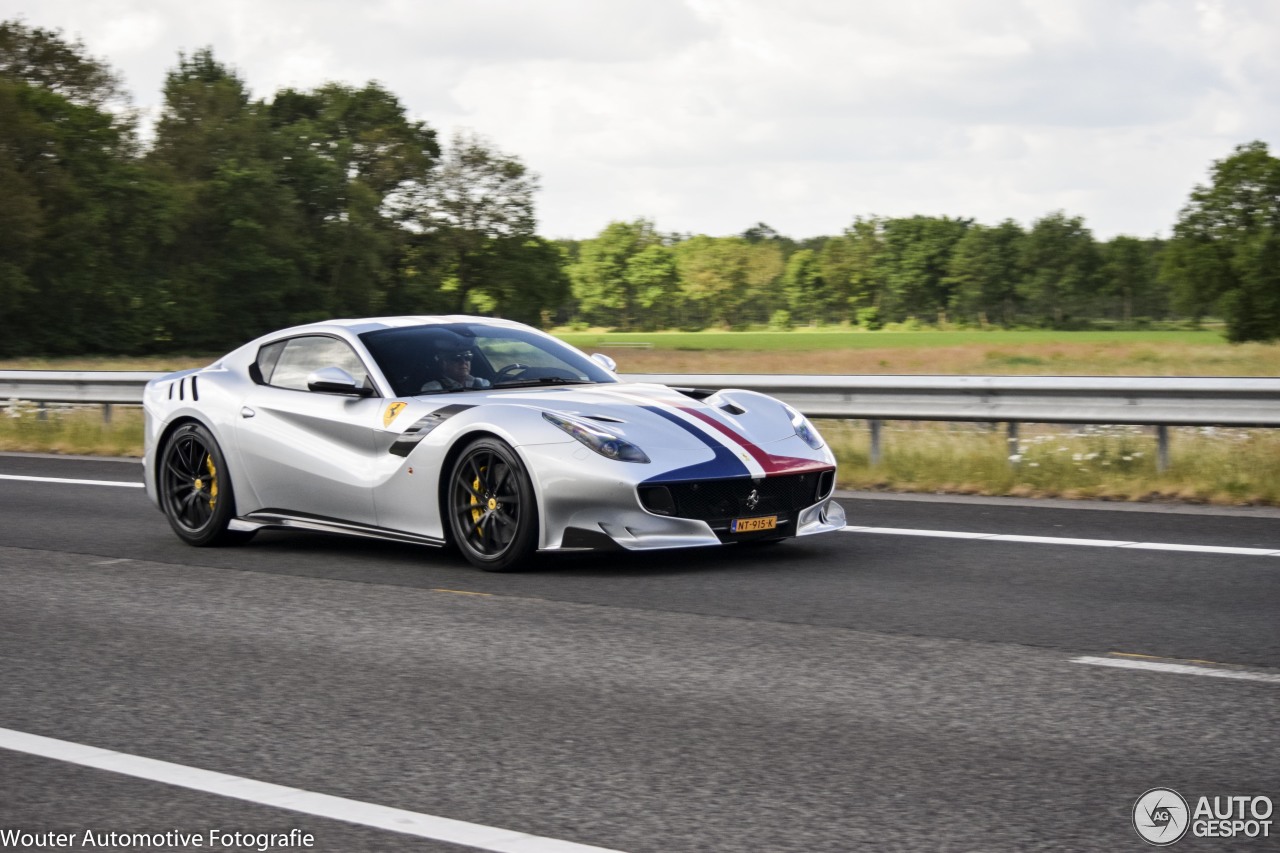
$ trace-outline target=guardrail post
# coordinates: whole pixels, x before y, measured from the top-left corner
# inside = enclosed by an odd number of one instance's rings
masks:
[[[1156,428],[1157,444],[1157,473],[1163,473],[1169,469],[1169,434],[1167,425],[1158,425]]]
[[[1019,431],[1019,423],[1015,421],[1010,421],[1007,425],[1007,442],[1008,456],[1011,466],[1017,467],[1021,459]]]
[[[870,462],[871,466],[878,466],[881,461],[881,432],[882,422],[878,419],[869,419],[868,424],[870,432]]]
[[[48,417],[48,410],[45,402],[41,401],[37,403],[37,421],[47,421]]]
[[[110,424],[112,420],[113,406],[109,403],[103,404],[103,424]]]

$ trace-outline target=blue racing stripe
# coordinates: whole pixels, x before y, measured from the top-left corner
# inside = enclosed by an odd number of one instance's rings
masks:
[[[670,471],[645,480],[645,484],[682,481],[718,479],[747,476],[751,471],[727,448],[707,435],[700,429],[675,415],[657,407],[641,406],[641,408],[659,415],[677,425],[696,437],[716,454],[712,460]]]

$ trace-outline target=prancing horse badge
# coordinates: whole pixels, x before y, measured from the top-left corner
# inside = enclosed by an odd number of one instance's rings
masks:
[[[384,427],[389,427],[391,423],[397,416],[408,404],[404,402],[394,402],[389,404],[383,415]]]

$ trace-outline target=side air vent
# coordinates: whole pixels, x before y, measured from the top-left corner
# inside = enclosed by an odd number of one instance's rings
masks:
[[[719,407],[724,411],[733,415],[738,415],[745,414],[746,410],[732,403],[727,403]]]
[[[835,470],[829,470],[821,473],[819,477],[819,483],[816,497],[820,500],[830,495],[834,489],[835,481]]]
[[[199,401],[199,397],[197,385],[197,377],[192,375],[191,380],[191,385],[192,399],[197,402]]]

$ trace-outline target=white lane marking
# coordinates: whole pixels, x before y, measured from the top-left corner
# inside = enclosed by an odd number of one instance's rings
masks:
[[[1261,673],[1244,671],[1217,669],[1201,666],[1153,661],[1143,661],[1085,656],[1073,659],[1069,662],[1090,665],[1159,672],[1262,682],[1280,684],[1280,674]]]
[[[320,817],[428,839],[457,844],[496,853],[619,853],[612,850],[410,811],[308,791],[7,729],[0,727],[0,748],[43,757]]]
[[[1015,542],[1024,543],[1153,550],[1198,553],[1209,553],[1254,556],[1280,556],[1280,549],[1139,542],[1134,541],[1053,537],[932,530],[851,526],[842,529],[846,532],[992,541]]]
[[[144,483],[62,478],[0,474],[0,480],[7,480],[85,485],[94,485],[136,488],[145,488]]]

